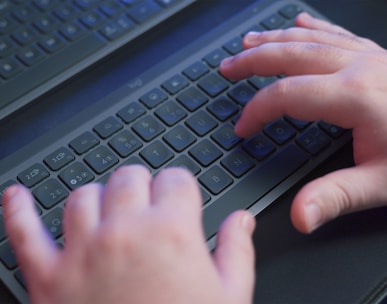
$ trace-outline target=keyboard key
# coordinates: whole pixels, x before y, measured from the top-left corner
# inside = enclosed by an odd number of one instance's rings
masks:
[[[145,141],[149,141],[161,134],[161,133],[165,131],[165,127],[151,115],[147,115],[139,120],[138,122],[134,123],[132,127],[135,132]]]
[[[225,80],[218,75],[216,74],[211,74],[199,81],[198,86],[206,92],[209,96],[214,97],[225,91],[229,86]]]
[[[181,93],[177,96],[177,100],[186,108],[190,111],[194,111],[196,110],[203,105],[208,101],[208,98],[200,91],[196,88],[195,87],[191,87]]]
[[[216,195],[220,193],[229,186],[233,183],[233,179],[223,170],[218,166],[213,166],[207,171],[201,175],[198,179],[200,183],[204,186],[212,193]]]
[[[275,145],[268,139],[263,135],[260,133],[243,143],[243,148],[255,158],[258,160],[262,160],[275,151],[276,149]]]
[[[226,124],[215,131],[211,136],[212,139],[216,142],[223,148],[226,150],[230,150],[236,146],[236,145],[242,141],[242,139],[237,136],[234,131],[234,127],[229,124]]]
[[[207,109],[218,119],[222,121],[224,121],[228,119],[234,115],[239,111],[239,107],[225,96],[221,96],[212,102],[207,106]]]
[[[168,98],[167,94],[164,93],[161,89],[157,88],[154,89],[140,97],[140,101],[144,104],[149,108],[153,108],[164,101]]]
[[[70,142],[70,146],[78,155],[82,154],[99,144],[99,140],[98,139],[95,135],[90,132],[84,132],[75,139]]]
[[[68,192],[57,180],[53,179],[49,179],[33,191],[33,194],[40,204],[44,206],[47,209],[51,208],[63,200],[68,197]]]
[[[110,116],[95,126],[93,129],[102,139],[105,139],[109,137],[124,127],[123,126],[122,124],[119,120],[112,116]]]
[[[118,116],[127,124],[132,122],[138,118],[146,113],[146,111],[144,107],[138,103],[136,102],[132,102],[117,113]]]
[[[288,19],[292,19],[296,17],[298,14],[302,12],[302,10],[298,5],[292,4],[288,4],[279,11],[281,15]]]
[[[189,78],[190,80],[195,81],[201,78],[201,77],[209,72],[209,68],[208,67],[204,62],[200,61],[197,61],[191,65],[183,71],[183,74]]]
[[[240,82],[242,83],[239,83],[228,91],[228,96],[229,96],[236,102],[242,106],[245,106],[253,97],[256,93],[256,89],[255,89],[245,82]]]
[[[75,159],[75,157],[71,151],[67,148],[65,147],[61,147],[46,157],[44,160],[45,163],[51,170],[56,171],[62,168]]]
[[[92,172],[83,164],[79,162],[77,162],[64,169],[59,175],[60,179],[63,181],[70,190],[74,190],[79,187],[93,180],[94,176]]]
[[[3,197],[7,189],[11,186],[17,183],[13,180],[9,180],[4,183],[0,185],[0,205],[2,205]]]
[[[214,68],[218,67],[223,59],[230,56],[224,49],[220,49],[220,48],[213,51],[204,57],[203,59],[210,67]]]
[[[142,2],[130,9],[129,8],[128,14],[133,20],[140,24],[155,16],[161,11],[161,7],[151,0],[144,0]]]
[[[335,125],[330,124],[322,121],[318,121],[318,126],[324,130],[329,136],[335,139],[339,138],[345,131],[346,130],[342,128]]]
[[[124,130],[109,141],[109,145],[122,157],[127,157],[142,146],[142,142],[132,133],[127,130]]]
[[[229,53],[232,55],[235,55],[243,51],[243,48],[242,37],[240,36],[234,38],[229,41],[223,46],[227,51]]]
[[[257,76],[253,76],[247,81],[251,84],[257,89],[261,89],[273,83],[277,80],[278,80],[278,77],[273,77],[275,76],[269,77]]]
[[[47,230],[55,240],[57,238],[60,237],[63,233],[63,209],[59,207],[57,207],[44,216],[43,216],[42,220]]]
[[[214,119],[208,114],[204,111],[198,111],[186,120],[186,124],[199,136],[203,136],[208,133],[212,130],[217,127],[218,124],[215,119]]]
[[[187,86],[188,86],[188,81],[181,75],[176,75],[172,77],[164,82],[163,81],[162,87],[166,90],[171,94],[175,94],[180,91]]]
[[[163,138],[175,151],[180,152],[181,152],[196,141],[196,137],[189,131],[184,127],[180,125],[173,129],[163,136]]]
[[[311,127],[305,131],[300,135],[297,137],[296,141],[300,146],[313,155],[315,155],[322,151],[324,149],[329,145],[331,141],[329,137],[323,132],[316,127]]]
[[[160,141],[157,141],[153,142],[141,151],[140,154],[152,167],[156,169],[160,167],[168,161],[174,156],[173,152],[164,144]]]
[[[204,139],[189,150],[189,154],[197,161],[203,166],[207,167],[208,166],[223,155],[222,151],[213,144],[210,140],[206,139]]]
[[[48,171],[42,164],[36,163],[25,170],[18,175],[18,180],[22,183],[27,187],[31,187],[37,184],[45,179],[50,175]]]
[[[163,105],[156,110],[155,112],[156,116],[162,120],[166,125],[171,126],[175,125],[178,122],[187,116],[187,112],[180,106],[175,102],[173,101],[169,101]]]
[[[17,264],[16,255],[8,240],[6,242],[1,245],[0,248],[0,259],[3,264],[9,269],[13,269],[16,268]]]
[[[119,160],[118,158],[108,147],[104,146],[100,146],[98,147],[87,154],[84,159],[85,161],[96,173],[101,174],[105,172],[116,164],[117,164]]]
[[[0,60],[0,76],[4,78],[4,79],[8,79],[13,77],[22,72],[22,68],[20,64],[15,60],[11,58],[6,59]]]
[[[283,144],[287,142],[291,139],[296,135],[296,131],[288,124],[284,121],[284,120],[280,119],[266,125],[264,129],[265,134],[266,134],[274,141],[278,144]]]
[[[262,24],[266,29],[271,30],[277,29],[284,25],[285,24],[285,20],[281,16],[277,14],[273,14],[262,21]]]
[[[232,174],[236,177],[240,177],[247,173],[250,169],[252,169],[255,165],[254,161],[244,152],[243,151],[238,149],[232,152],[223,159],[222,158],[221,164]]]
[[[199,174],[201,170],[200,168],[192,159],[185,155],[182,155],[172,161],[168,166],[169,167],[178,167],[183,168],[188,170],[194,175],[195,175]]]

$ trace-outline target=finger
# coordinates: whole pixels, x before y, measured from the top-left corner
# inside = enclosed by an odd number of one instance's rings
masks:
[[[214,253],[214,261],[223,281],[225,288],[230,294],[231,299],[235,299],[229,303],[251,303],[255,276],[254,268],[255,257],[254,248],[251,236],[255,227],[255,220],[253,216],[246,211],[237,211],[230,215],[223,223],[217,235],[217,246]]]
[[[90,235],[95,231],[99,224],[101,203],[103,195],[103,186],[99,184],[89,184],[77,189],[71,193],[65,205],[64,220],[65,239],[67,248],[78,248],[84,242],[90,239]]]
[[[363,165],[334,172],[311,182],[302,188],[295,198],[291,210],[291,218],[294,225],[299,231],[306,233],[310,233],[325,223],[343,214],[375,207],[385,205],[387,200],[387,195],[385,191],[385,186],[387,182],[386,171],[386,165],[374,164],[376,165]]]
[[[221,62],[220,69],[221,73],[226,77],[235,80],[245,79],[253,75],[269,76],[280,75],[285,75],[289,76],[293,75],[310,74],[328,74],[336,72],[349,64],[353,59],[354,53],[350,51],[341,49],[330,45],[311,42],[283,42],[279,43],[268,43],[255,48],[248,49],[232,57],[228,57]]]
[[[136,209],[141,209],[149,205],[150,199],[150,193],[151,175],[148,169],[142,166],[135,165],[131,166],[120,167],[112,174],[106,186],[104,195],[101,215],[103,218],[108,217],[124,216]]]
[[[364,46],[372,48],[376,50],[381,50],[382,48],[372,40],[360,37],[340,26],[336,25],[324,20],[316,18],[305,12],[298,15],[295,22],[296,26],[314,30],[318,30],[328,32],[326,33],[338,34],[342,35],[346,41],[350,44],[356,45],[358,43],[363,44]]]
[[[21,186],[11,186],[4,195],[3,206],[4,204],[4,213],[5,227],[12,246],[16,254],[19,263],[28,282],[32,276],[44,273],[46,269],[51,269],[51,265],[55,265],[55,260],[58,255],[58,250],[54,242],[43,225],[38,215],[31,195],[28,190]]]
[[[312,30],[304,28],[296,28],[291,28],[260,32],[250,32],[244,36],[243,43],[244,48],[247,49],[260,46],[267,43],[293,42],[317,43],[330,45],[338,48],[356,51],[370,50],[376,48],[376,45],[370,45],[369,41],[354,35],[349,35],[341,33],[333,33],[317,30]]]
[[[352,91],[340,89],[340,81],[335,73],[334,75],[322,75],[298,76],[283,78],[278,80],[273,84],[259,91],[245,107],[240,118],[235,127],[236,134],[241,137],[248,137],[255,134],[262,129],[265,124],[286,115],[302,120],[311,121],[323,120],[329,123],[341,126],[348,129],[354,127],[358,122],[357,120],[359,115],[352,115],[359,110]]]
[[[302,13],[301,13],[297,16],[295,21],[295,25],[301,27],[315,30],[319,30],[324,31],[330,33],[340,33],[352,36],[354,36],[354,34],[348,30],[338,25],[334,24],[322,19],[316,18],[309,14],[309,13],[304,12]]]
[[[201,212],[201,195],[196,180],[189,171],[181,168],[170,168],[161,171],[155,178],[152,184],[152,204],[168,208],[172,207],[186,210],[190,213],[194,212],[198,214]]]

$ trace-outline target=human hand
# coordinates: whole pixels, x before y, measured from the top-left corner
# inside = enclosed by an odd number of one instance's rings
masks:
[[[248,137],[261,130],[266,123],[286,115],[303,120],[323,120],[329,123],[353,130],[353,146],[355,167],[336,171],[311,182],[302,188],[296,196],[292,205],[291,216],[294,226],[302,232],[309,233],[324,223],[342,214],[383,205],[387,203],[387,101],[387,84],[385,80],[387,72],[387,51],[368,39],[361,38],[340,27],[302,13],[297,18],[295,28],[257,33],[249,33],[244,39],[245,51],[233,57],[224,60],[221,65],[221,74],[236,81],[256,74],[262,76],[285,75],[288,76],[259,91],[246,106],[235,128],[235,132],[242,137]]]
[[[22,186],[11,186],[4,195],[4,216],[7,231],[28,285],[31,301],[35,303],[105,303],[157,303],[161,304],[182,303],[251,303],[254,279],[254,252],[251,235],[255,225],[254,218],[246,211],[235,212],[226,219],[218,233],[217,247],[213,255],[209,252],[203,235],[201,219],[201,196],[194,179],[188,172],[177,168],[163,170],[153,180],[148,170],[139,166],[119,168],[111,177],[105,189],[102,185],[90,184],[78,189],[71,193],[66,203],[64,216],[65,244],[64,249],[59,249],[48,235],[36,213],[31,194]]]

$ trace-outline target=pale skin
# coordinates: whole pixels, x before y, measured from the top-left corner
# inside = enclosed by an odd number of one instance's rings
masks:
[[[254,284],[254,249],[251,236],[255,226],[254,217],[246,211],[238,211],[230,215],[219,229],[216,250],[211,254],[206,246],[201,223],[201,198],[195,178],[182,169],[165,169],[154,178],[143,166],[120,167],[110,178],[106,187],[95,184],[87,185],[72,192],[65,205],[64,225],[66,243],[64,249],[58,249],[44,228],[36,212],[31,194],[22,186],[12,186],[4,195],[4,215],[6,228],[27,282],[32,303],[188,303],[210,303],[243,304],[251,303]],[[294,199],[291,215],[295,227],[306,234],[341,214],[384,205],[387,200],[387,122],[387,85],[384,80],[387,69],[387,51],[370,41],[356,36],[342,28],[301,14],[296,21],[298,28],[247,35],[244,40],[246,51],[221,63],[221,73],[232,79],[242,79],[255,74],[265,76],[283,74],[288,76],[258,92],[248,104],[236,126],[236,134],[246,137],[255,134],[268,122],[285,114],[304,120],[323,120],[353,130],[355,167],[334,172],[305,185]]]
[[[244,38],[244,46],[247,50],[222,62],[221,69],[222,74],[237,81],[255,74],[268,76],[284,74],[288,76],[259,91],[247,105],[235,128],[236,133],[242,137],[248,137],[261,130],[265,124],[286,114],[302,120],[322,120],[349,129],[353,129],[353,149],[356,166],[331,173],[304,186],[295,198],[291,210],[291,218],[294,225],[300,232],[309,233],[324,223],[345,213],[386,205],[387,201],[386,185],[387,181],[387,83],[384,79],[387,72],[387,51],[372,41],[359,37],[340,27],[311,17],[303,12],[296,20],[297,28],[259,33],[251,33]]]

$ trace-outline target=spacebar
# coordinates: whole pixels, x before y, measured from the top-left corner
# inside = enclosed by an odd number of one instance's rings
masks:
[[[307,154],[294,145],[292,143],[279,152],[266,162],[259,167],[222,196],[215,201],[203,210],[203,222],[205,235],[207,239],[213,236],[217,231],[223,220],[232,212],[241,209],[247,209],[272,189],[296,170],[308,160]]]

